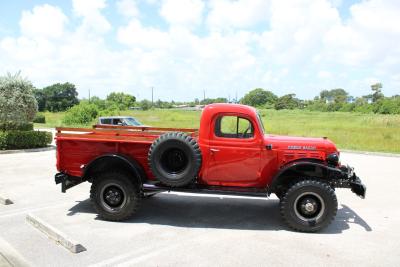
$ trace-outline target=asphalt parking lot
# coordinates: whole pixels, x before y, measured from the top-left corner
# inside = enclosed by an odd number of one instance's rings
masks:
[[[366,200],[360,199],[349,190],[338,189],[339,210],[335,221],[321,233],[313,234],[296,233],[290,230],[281,222],[278,209],[278,201],[274,196],[270,200],[216,196],[182,195],[164,193],[143,201],[141,208],[137,215],[129,221],[120,223],[102,221],[98,219],[88,200],[90,184],[82,184],[69,190],[66,194],[61,194],[59,186],[54,185],[55,163],[55,151],[0,155],[0,196],[5,196],[14,201],[12,205],[0,205],[0,267],[15,264],[38,266],[205,266],[345,266],[400,266],[400,213],[398,195],[400,184],[400,157],[390,157],[342,153],[342,161],[353,166],[368,188]],[[72,253],[26,222],[27,214],[34,215],[83,245],[87,250],[77,254]]]

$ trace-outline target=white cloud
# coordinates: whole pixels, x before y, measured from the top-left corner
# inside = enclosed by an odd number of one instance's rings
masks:
[[[266,51],[267,55],[277,55],[272,57],[273,61],[278,64],[305,64],[311,61],[317,54],[321,48],[323,38],[325,33],[334,26],[340,24],[340,18],[337,10],[330,5],[326,0],[309,0],[281,1],[276,0],[272,2],[271,11],[270,29],[264,32],[260,40],[260,44]]]
[[[330,61],[352,66],[366,66],[370,64],[376,64],[375,67],[382,66],[382,67],[389,66],[394,67],[400,65],[400,48],[397,43],[400,43],[400,28],[396,25],[400,25],[400,2],[396,1],[388,1],[372,0],[356,4],[351,7],[351,16],[349,20],[341,24],[334,27],[327,32],[324,40],[326,49],[325,52]]]
[[[242,28],[250,27],[262,22],[266,23],[269,19],[269,15],[270,1],[260,0],[239,0],[235,1],[229,0],[211,0],[209,4],[210,11],[207,18],[208,25],[212,29]]]
[[[73,4],[73,8],[75,13],[80,16],[86,17],[90,17],[93,13],[98,12],[98,10],[104,9],[106,6],[106,1],[104,0],[72,0]]]
[[[72,0],[74,13],[83,18],[83,22],[80,28],[81,31],[85,32],[104,33],[110,30],[111,26],[107,19],[101,14],[101,10],[106,7],[106,0]]]
[[[61,37],[64,32],[64,27],[68,20],[60,8],[46,4],[42,6],[38,6],[34,7],[32,11],[22,11],[22,17],[20,23],[21,32],[26,36],[33,37],[37,37],[54,38]]]
[[[139,10],[137,6],[137,4],[135,0],[120,0],[117,2],[117,6],[119,13],[127,17],[137,17],[139,14]]]
[[[138,46],[142,48],[149,49],[160,48],[168,46],[169,42],[169,38],[168,33],[162,31],[151,27],[143,27],[139,21],[135,19],[132,19],[127,26],[121,27],[118,30],[117,36],[119,41],[124,44],[132,46]]]
[[[332,77],[332,73],[328,71],[324,70],[322,70],[318,72],[318,77],[322,79],[328,79]]]
[[[179,0],[163,0],[161,5],[160,14],[168,23],[174,26],[178,25],[181,26],[185,26],[189,27],[194,26],[201,24],[203,15],[204,5],[203,1],[199,0],[187,0],[183,1]]]

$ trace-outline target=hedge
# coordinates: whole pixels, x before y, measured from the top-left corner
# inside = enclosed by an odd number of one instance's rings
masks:
[[[43,131],[0,131],[0,149],[4,150],[5,149],[21,149],[34,148],[45,147],[52,142],[52,133]]]
[[[33,129],[33,123],[29,122],[20,122],[10,121],[8,122],[0,122],[0,131],[15,131],[13,130],[22,131],[32,131]]]
[[[33,120],[34,123],[46,123],[46,120],[44,115],[39,113],[38,112],[35,116],[35,118]]]

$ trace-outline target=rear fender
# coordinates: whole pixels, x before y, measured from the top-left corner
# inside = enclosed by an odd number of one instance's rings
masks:
[[[133,176],[137,179],[136,181],[141,185],[145,182],[147,178],[145,173],[143,169],[139,163],[135,160],[127,156],[119,154],[106,154],[96,158],[84,167],[83,174],[83,179],[91,182],[94,178],[96,173],[109,171],[114,170],[120,170],[129,174],[133,174]]]

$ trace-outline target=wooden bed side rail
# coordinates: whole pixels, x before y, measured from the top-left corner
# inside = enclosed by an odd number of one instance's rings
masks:
[[[193,133],[198,131],[198,129],[194,128],[177,128],[163,127],[159,127],[139,126],[128,126],[110,125],[93,125],[93,129],[109,129],[128,130],[147,131],[161,131],[159,132],[166,131],[176,131]]]
[[[153,127],[144,131],[135,129],[130,129],[118,127],[116,128],[109,127],[105,128],[83,128],[61,127],[56,127],[56,136],[60,136],[62,134],[75,134],[73,133],[88,134],[110,135],[114,136],[123,135],[135,136],[140,137],[140,136],[144,137],[149,136],[159,136],[169,131],[179,131],[183,132],[188,129],[170,128],[157,128]],[[196,131],[186,131],[186,133],[192,136],[196,136],[198,132]],[[172,129],[174,130],[167,130]]]

